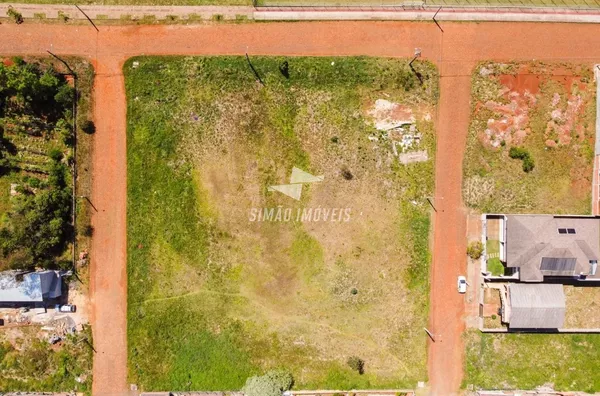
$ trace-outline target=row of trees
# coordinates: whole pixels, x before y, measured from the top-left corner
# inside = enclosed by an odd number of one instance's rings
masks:
[[[49,149],[47,165],[35,170],[41,177],[33,177],[19,168],[23,165],[11,159],[17,152],[28,148],[15,146],[11,141],[12,136],[25,136],[32,139],[44,139],[44,147],[53,147],[52,141],[61,140],[67,145],[72,144],[72,131],[74,90],[62,76],[50,67],[44,67],[15,58],[11,64],[0,63],[0,177],[10,173],[14,175],[21,174],[17,196],[13,197],[11,208],[0,228],[0,254],[5,265],[11,268],[44,267],[53,267],[66,248],[73,231],[71,221],[71,188],[67,182],[69,173],[60,149]]]

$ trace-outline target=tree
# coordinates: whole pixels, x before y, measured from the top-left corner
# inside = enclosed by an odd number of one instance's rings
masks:
[[[483,253],[483,245],[481,241],[474,241],[469,244],[469,245],[467,249],[467,255],[471,258],[475,260],[480,258]]]
[[[270,371],[262,376],[255,376],[248,378],[244,387],[242,390],[247,396],[281,396],[283,392],[289,390],[293,385],[293,379],[292,375],[284,371],[278,370]]]

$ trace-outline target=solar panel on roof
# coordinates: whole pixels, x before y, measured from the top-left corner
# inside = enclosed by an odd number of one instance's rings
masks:
[[[568,228],[567,231],[568,234],[576,234],[576,232],[574,228]]]
[[[565,228],[559,228],[558,231],[559,234],[567,234],[567,229]]]
[[[551,272],[555,275],[572,275],[575,269],[576,263],[576,258],[561,258],[543,257],[542,260],[540,269],[543,273],[546,272]]]

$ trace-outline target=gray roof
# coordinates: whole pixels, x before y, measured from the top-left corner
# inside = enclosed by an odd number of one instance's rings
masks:
[[[600,219],[593,217],[575,217],[544,215],[507,215],[506,234],[506,261],[507,267],[519,267],[520,280],[526,282],[542,282],[545,276],[577,276],[581,274],[588,275],[590,271],[590,261],[597,260],[600,255]]]
[[[558,284],[532,284],[514,283],[509,285],[509,298],[510,308],[509,327],[515,329],[559,329],[564,326],[565,312],[565,298],[562,285]]]
[[[15,271],[5,271],[0,273],[0,302],[8,303],[25,302],[41,302],[47,299],[60,297],[62,293],[62,279],[59,271],[43,271],[26,273],[18,277],[19,272]]]

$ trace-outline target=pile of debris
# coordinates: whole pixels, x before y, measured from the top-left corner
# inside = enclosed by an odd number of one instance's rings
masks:
[[[428,160],[427,150],[415,150],[421,143],[422,136],[417,129],[416,120],[410,107],[401,105],[384,99],[377,99],[373,107],[368,113],[375,120],[374,125],[378,132],[377,135],[369,135],[369,140],[373,142],[386,141],[390,143],[394,156],[398,157],[401,163],[406,164],[413,162],[420,162]]]

